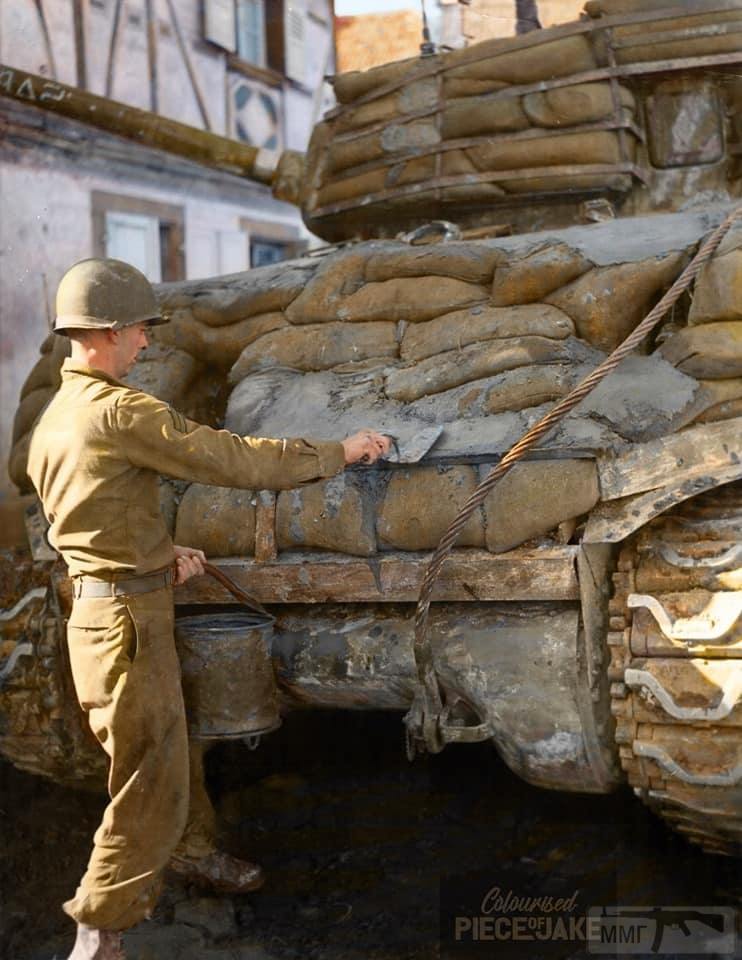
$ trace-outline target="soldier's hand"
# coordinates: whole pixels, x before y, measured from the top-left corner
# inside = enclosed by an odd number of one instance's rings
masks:
[[[373,463],[381,457],[386,456],[390,451],[392,442],[390,437],[369,429],[358,432],[342,441],[345,452],[345,465],[356,463]]]
[[[176,558],[176,570],[175,585],[179,585],[185,582],[192,577],[204,574],[203,563],[207,562],[203,550],[175,545],[174,549]]]

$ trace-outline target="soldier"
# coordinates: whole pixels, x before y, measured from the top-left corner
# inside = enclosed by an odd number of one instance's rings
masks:
[[[35,426],[27,466],[50,525],[49,538],[69,566],[74,598],[67,638],[76,693],[93,732],[109,757],[109,802],[96,835],[88,867],[73,898],[63,908],[77,923],[77,939],[69,960],[118,960],[122,957],[121,932],[152,913],[163,871],[169,862],[182,873],[236,892],[255,889],[263,883],[260,868],[217,851],[213,845],[211,808],[203,787],[199,753],[190,762],[179,669],[173,638],[173,587],[202,572],[203,552],[172,544],[159,509],[158,474],[209,484],[252,489],[284,489],[334,475],[352,462],[372,462],[389,451],[389,439],[368,429],[339,442],[246,438],[192,422],[160,400],[120,383],[147,344],[147,327],[164,322],[149,283],[137,269],[116,259],[88,259],[74,265],[58,287],[55,332],[70,336],[72,356],[63,363],[61,386]]]

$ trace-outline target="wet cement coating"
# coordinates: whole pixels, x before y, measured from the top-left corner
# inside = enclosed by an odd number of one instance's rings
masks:
[[[584,943],[566,938],[542,904],[525,912],[542,917],[540,929],[549,940],[515,940],[502,925],[499,940],[453,940],[455,918],[478,916],[486,892],[499,888],[500,896],[574,898],[573,916],[590,906],[631,905],[674,907],[738,906],[742,898],[742,863],[705,856],[668,831],[626,789],[604,798],[538,791],[512,776],[488,745],[449,748],[444,754],[409,765],[403,755],[401,729],[396,715],[295,714],[254,753],[239,743],[218,745],[207,757],[208,780],[220,813],[224,846],[235,853],[263,863],[270,879],[262,892],[240,897],[221,897],[170,883],[152,920],[127,936],[127,955],[133,960],[356,960],[426,960],[434,958],[541,960],[589,958]],[[101,798],[64,789],[1,765],[0,956],[4,960],[61,960],[70,948],[72,931],[58,904],[72,893],[103,803]],[[491,913],[513,917],[523,906]],[[742,956],[737,953],[704,953],[695,956]],[[661,957],[689,956],[667,952],[667,940]],[[658,955],[632,950],[633,957]]]

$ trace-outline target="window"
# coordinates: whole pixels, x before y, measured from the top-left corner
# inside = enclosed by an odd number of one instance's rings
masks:
[[[238,62],[287,76],[300,83],[306,83],[307,6],[305,0],[203,0],[204,6],[203,30],[206,39],[235,55]]]
[[[121,259],[137,267],[153,282],[180,280],[185,277],[184,224],[183,210],[179,206],[140,199],[136,197],[93,191],[91,195],[93,230],[93,256]]]
[[[109,211],[105,212],[105,256],[123,260],[139,269],[153,283],[161,282],[162,278],[159,221],[156,217]]]
[[[274,241],[270,241],[257,238],[251,238],[250,245],[250,267],[258,267],[278,262],[287,258],[288,253],[287,248],[287,244]]]
[[[236,0],[236,37],[237,55],[244,60],[261,67],[266,66],[266,37],[264,0]]]

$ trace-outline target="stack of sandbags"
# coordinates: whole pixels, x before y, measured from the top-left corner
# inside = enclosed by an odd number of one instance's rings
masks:
[[[678,369],[701,382],[708,405],[697,419],[702,422],[742,416],[742,227],[729,232],[714,256],[702,269],[698,277],[688,317],[688,326],[666,340],[657,351]]]
[[[636,159],[636,140],[627,132],[623,151],[616,128],[596,129],[589,127],[604,121],[634,119],[636,106],[632,92],[620,85],[615,103],[609,81],[577,83],[546,90],[521,90],[522,86],[589,71],[598,66],[589,34],[562,28],[520,38],[491,40],[424,60],[411,60],[334,78],[335,93],[342,106],[316,127],[309,153],[309,184],[305,197],[305,214],[311,219],[326,208],[372,196],[404,209],[424,203],[476,203],[508,194],[602,187],[629,189],[630,179],[616,170],[588,171],[590,165],[613,166]]]
[[[32,369],[21,390],[19,403],[13,422],[11,453],[8,465],[8,472],[12,481],[19,489],[21,493],[31,493],[33,488],[26,472],[27,461],[32,429],[37,419],[58,388],[61,381],[61,366],[63,361],[70,353],[70,342],[67,337],[55,334],[49,334],[40,347],[40,358]]]
[[[742,17],[742,2],[722,6],[711,0],[588,0],[584,9],[593,18],[609,17],[636,18],[636,22],[618,23],[611,30],[616,60],[619,64],[686,58],[736,52],[740,50],[739,28]],[[602,64],[607,62],[605,36],[599,32],[596,36],[598,56]]]
[[[434,451],[446,464],[362,470],[278,494],[276,532],[279,551],[320,549],[365,556],[386,550],[430,550],[461,508],[481,476],[472,456],[485,463],[507,451],[537,419],[603,359],[669,287],[711,223],[705,214],[680,214],[621,221],[493,240],[443,242],[422,247],[400,242],[371,241],[298,261],[216,279],[163,285],[157,293],[172,323],[155,328],[153,348],[139,371],[140,382],[187,414],[205,383],[226,401],[226,415],[209,421],[242,435],[339,439],[367,425],[406,440],[433,423],[445,427]],[[739,232],[730,236],[699,280],[688,326],[677,312],[659,349],[629,358],[547,438],[543,459],[527,464],[471,518],[460,544],[503,551],[534,537],[554,536],[559,524],[588,512],[597,498],[592,453],[672,433],[709,408],[739,398],[740,258]],[[249,556],[254,552],[256,493],[192,485],[185,492],[168,484],[165,504],[177,541],[201,547],[211,555]],[[33,417],[35,389],[51,390],[51,341],[25,388],[19,423]],[[25,466],[23,447],[16,443],[15,458]]]

